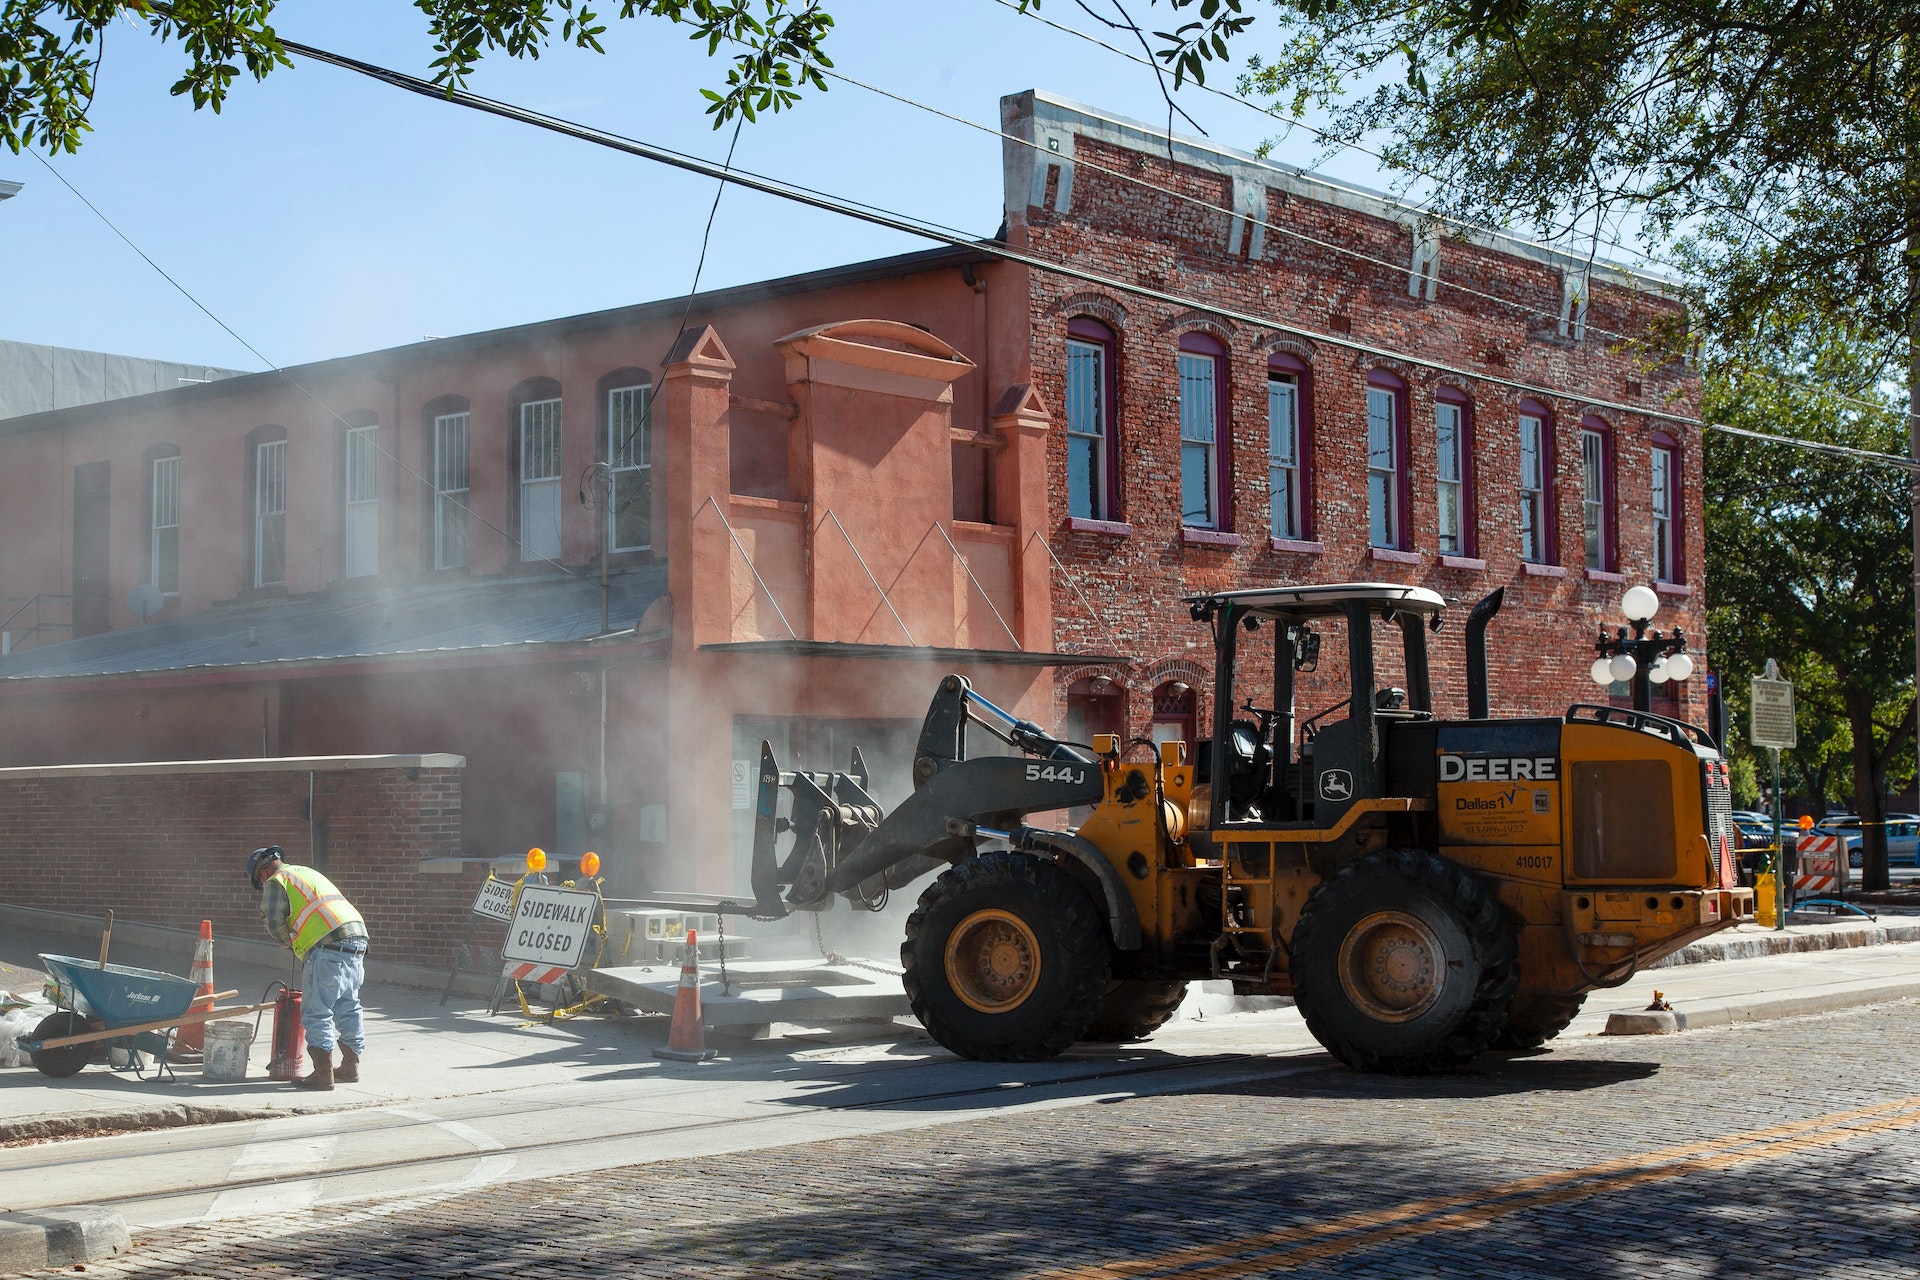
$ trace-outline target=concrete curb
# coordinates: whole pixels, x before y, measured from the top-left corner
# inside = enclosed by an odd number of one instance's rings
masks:
[[[291,1113],[285,1110],[250,1107],[198,1105],[188,1103],[13,1120],[0,1120],[0,1143],[27,1140],[54,1140],[73,1136],[188,1127],[232,1122],[264,1120],[283,1117]]]
[[[1787,930],[1727,933],[1701,940],[1647,968],[1656,969],[1723,960],[1751,959],[1777,955],[1920,942],[1920,921],[1897,918],[1893,921],[1849,923],[1818,926],[1792,926]]]
[[[88,938],[97,943],[103,921],[101,917],[49,911],[0,903],[0,925]],[[173,953],[191,962],[199,932],[117,919],[113,925],[115,942]],[[445,985],[448,971],[421,965],[369,958],[364,966],[367,981],[438,990]],[[216,965],[222,956],[271,970],[288,966],[291,953],[271,942],[215,935]],[[490,996],[498,978],[485,973],[463,973],[455,979],[454,990],[463,994]],[[449,964],[457,944],[457,938],[449,942]]]
[[[1733,999],[1685,1012],[1641,1011],[1614,1012],[1609,1015],[1603,1035],[1669,1034],[1693,1028],[1719,1027],[1832,1011],[1920,997],[1920,980],[1794,995],[1760,996]]]
[[[117,1212],[101,1206],[83,1205],[0,1215],[0,1275],[14,1275],[52,1267],[65,1267],[101,1259],[127,1250],[132,1246],[125,1222]]]

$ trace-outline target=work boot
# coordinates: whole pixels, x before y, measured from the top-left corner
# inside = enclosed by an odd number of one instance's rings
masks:
[[[307,1076],[294,1078],[291,1082],[296,1088],[312,1090],[332,1090],[334,1086],[334,1069],[332,1059],[332,1051],[308,1045],[307,1052],[313,1063],[313,1069]]]
[[[338,1046],[341,1057],[340,1065],[333,1072],[333,1080],[340,1083],[359,1083],[359,1071],[360,1055],[343,1042]]]

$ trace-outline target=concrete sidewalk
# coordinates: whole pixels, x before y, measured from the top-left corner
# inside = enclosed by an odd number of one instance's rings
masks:
[[[438,990],[371,982],[364,990],[369,1040],[363,1083],[310,1094],[264,1078],[271,1016],[262,1017],[245,1082],[202,1082],[197,1067],[181,1067],[176,1080],[140,1080],[97,1064],[66,1080],[49,1079],[30,1066],[0,1070],[0,1141],[267,1117],[571,1086],[586,1080],[673,1070],[654,1061],[651,1051],[666,1042],[668,1018],[583,1016],[555,1024],[527,1023],[516,1007],[490,1019],[483,997],[457,994],[441,1007]],[[1920,920],[1876,923],[1814,921],[1779,932],[1744,926],[1703,943],[1709,953],[1757,955],[1648,970],[1618,989],[1593,993],[1567,1035],[1602,1033],[1610,1014],[1644,1009],[1659,989],[1694,1028],[1920,997],[1920,942],[1888,942],[1888,936],[1920,936]],[[1196,988],[1182,1015],[1157,1035],[1154,1043],[1262,1053],[1312,1051],[1315,1045],[1292,1008],[1240,1013],[1229,996]],[[775,1070],[824,1044],[860,1039],[930,1045],[917,1026],[906,1020],[890,1026],[856,1025],[752,1041],[710,1037],[735,1068]],[[90,953],[75,934],[8,928],[0,939],[0,988],[25,988],[41,951]],[[288,969],[222,959],[216,948],[216,983],[249,1003]],[[176,953],[115,943],[114,961],[183,973],[188,962]],[[1788,954],[1764,954],[1786,944],[1799,948]]]

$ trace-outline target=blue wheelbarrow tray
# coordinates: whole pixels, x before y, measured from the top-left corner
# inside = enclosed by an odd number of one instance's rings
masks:
[[[181,1018],[188,1013],[200,987],[195,981],[171,974],[123,965],[100,966],[93,960],[42,953],[41,958],[61,989],[62,1001],[80,1016],[98,1020],[105,1029]]]

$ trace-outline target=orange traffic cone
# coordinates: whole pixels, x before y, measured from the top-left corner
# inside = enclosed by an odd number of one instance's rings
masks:
[[[211,920],[203,920],[189,979],[198,983],[199,989],[189,1012],[210,1010],[215,1007],[213,974]],[[204,1022],[194,1022],[182,1025],[176,1038],[176,1047],[183,1052],[204,1053]]]
[[[705,1048],[703,1018],[699,988],[699,969],[696,931],[690,929],[686,931],[683,963],[667,1047],[654,1050],[656,1057],[684,1062],[701,1062],[716,1056],[718,1051]]]

